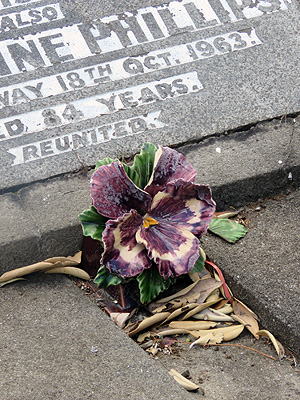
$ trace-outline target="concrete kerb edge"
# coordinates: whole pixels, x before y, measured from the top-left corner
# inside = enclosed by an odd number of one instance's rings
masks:
[[[82,207],[73,215],[73,219],[68,221],[65,225],[53,229],[50,224],[41,232],[37,235],[37,229],[33,227],[31,233],[24,237],[14,237],[10,240],[0,245],[0,251],[2,256],[0,262],[0,274],[12,269],[40,261],[53,256],[66,256],[74,254],[80,250],[82,238],[82,232],[80,223],[77,216],[83,210],[90,207],[90,202],[82,201]],[[246,204],[253,202],[285,192],[295,190],[300,184],[300,180],[294,180],[292,183],[286,179],[286,171],[281,169],[269,174],[257,176],[223,185],[212,186],[213,196],[216,202],[218,210],[221,211],[231,206],[238,208]],[[47,187],[47,184],[38,184],[32,187],[21,189],[21,191],[35,191],[40,192],[40,186]],[[300,176],[300,165],[292,169],[294,175]],[[2,226],[2,230],[6,231],[6,236],[9,237],[9,227]],[[273,188],[269,183],[275,180],[279,184]],[[41,205],[41,210],[37,209],[35,211],[36,215],[40,214],[43,205]],[[88,193],[88,179],[84,185]],[[70,204],[65,204],[66,211],[70,209]],[[2,197],[6,195],[0,196],[0,203]]]
[[[219,211],[232,206],[237,208],[247,204],[291,190],[296,190],[300,185],[300,146],[295,140],[292,160],[282,165],[277,163],[277,159],[281,156],[282,151],[274,154],[278,146],[283,148],[291,145],[290,141],[294,139],[294,126],[271,121],[258,124],[247,132],[239,132],[218,137],[212,137],[200,143],[188,144],[176,148],[190,161],[197,171],[197,183],[210,184]],[[89,193],[89,181],[92,171],[83,171],[49,179],[43,183],[36,183],[23,188],[14,194],[7,193],[0,196],[0,215],[2,221],[6,221],[0,233],[0,250],[2,256],[0,262],[0,273],[30,263],[40,261],[46,258],[58,255],[68,255],[79,251],[82,237],[78,214],[91,205],[91,201]],[[21,225],[17,215],[6,216],[9,211],[8,205],[13,195],[13,209],[21,210],[24,223],[29,224],[25,228]],[[222,146],[222,158],[216,157],[217,146]],[[29,250],[33,243],[37,244],[33,252]],[[18,228],[11,233],[14,226]],[[231,154],[232,149],[237,156]],[[6,214],[1,216],[2,211]]]

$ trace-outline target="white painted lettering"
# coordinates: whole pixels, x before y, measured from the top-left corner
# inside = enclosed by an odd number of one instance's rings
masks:
[[[63,153],[83,147],[91,146],[123,137],[135,135],[147,131],[151,132],[154,129],[160,129],[167,125],[159,121],[160,111],[154,111],[145,115],[141,115],[136,117],[123,120],[107,125],[100,126],[86,131],[76,132],[64,135],[44,141],[35,142],[28,145],[20,146],[9,149],[8,153],[14,156],[13,166],[22,164],[34,161],[38,159],[59,155]]]
[[[124,90],[118,90],[73,101],[71,104],[56,104],[50,108],[31,111],[18,116],[19,120],[23,127],[22,131],[14,130],[14,136],[20,136],[26,132],[26,135],[53,127],[66,125],[75,120],[86,120],[97,117],[102,114],[109,114],[132,107],[138,107],[144,105],[145,95],[145,90],[151,91],[154,95],[146,99],[146,104],[152,103],[158,100],[164,100],[181,96],[190,93],[197,93],[204,87],[199,80],[196,72],[190,72],[188,73],[162,79],[157,84],[157,81],[153,81],[128,88]],[[0,121],[0,134],[5,134],[6,139],[10,137],[5,128],[7,123],[11,124],[11,118],[5,118]]]
[[[170,47],[163,52],[159,50],[152,51],[145,55],[134,57],[117,59],[110,62],[97,65],[87,68],[82,68],[69,72],[61,73],[60,75],[44,77],[42,83],[40,79],[28,81],[27,83],[7,86],[0,89],[0,108],[5,106],[12,105],[12,90],[16,88],[20,89],[32,100],[38,97],[48,97],[58,95],[68,91],[75,90],[85,87],[90,87],[109,80],[114,81],[125,79],[133,75],[146,74],[155,70],[161,70],[166,68],[189,63],[211,57],[222,56],[228,52],[245,50],[254,46],[261,45],[262,41],[256,35],[254,28],[247,31],[238,32],[236,31],[191,42],[187,44],[182,44]],[[27,91],[30,86],[38,89],[34,90]],[[0,59],[0,71],[1,69],[1,57]],[[114,111],[113,106],[110,110]]]

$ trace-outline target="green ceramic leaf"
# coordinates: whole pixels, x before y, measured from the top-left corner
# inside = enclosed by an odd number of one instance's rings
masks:
[[[209,231],[210,231],[226,240],[227,241],[231,243],[235,243],[240,238],[244,237],[247,232],[247,229],[242,225],[234,221],[226,219],[212,219],[212,220],[209,226]]]
[[[98,161],[95,167],[95,171],[101,166],[109,164],[115,161],[119,161],[116,159],[112,159],[109,157],[107,157],[103,159]]]
[[[147,185],[152,174],[154,162],[155,154],[157,150],[156,146],[150,143],[147,143],[143,145],[140,153],[135,156],[133,164],[130,166],[124,164],[124,168],[129,178],[133,181],[135,185],[142,189]]]
[[[79,215],[79,219],[81,222],[84,236],[89,236],[93,238],[93,239],[100,240],[102,243],[102,232],[103,232],[105,228],[105,223],[109,219],[99,214],[93,206],[91,206],[89,210],[85,210]]]
[[[198,272],[202,272],[204,270],[204,266],[206,259],[206,255],[203,249],[201,248],[200,247],[199,253],[199,257],[195,264],[194,265],[193,269],[189,272],[193,273]]]
[[[144,304],[148,303],[153,300],[157,295],[163,291],[167,290],[171,284],[175,282],[175,279],[171,278],[165,280],[159,273],[157,267],[153,265],[151,268],[145,270],[136,277],[139,286],[140,294],[140,301]]]
[[[111,274],[105,266],[101,266],[99,269],[97,274],[93,282],[97,284],[99,287],[100,288],[105,288],[111,285],[117,285],[121,283],[122,279],[119,277],[115,275]]]

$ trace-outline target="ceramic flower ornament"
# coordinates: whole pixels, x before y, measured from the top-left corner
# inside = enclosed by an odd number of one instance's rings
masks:
[[[207,230],[215,210],[215,204],[211,196],[211,192],[208,186],[193,183],[197,172],[179,152],[166,147],[159,147],[155,153],[152,173],[148,182],[144,188],[139,188],[129,177],[123,164],[117,161],[99,167],[94,173],[91,179],[90,190],[93,206],[99,214],[107,218],[102,236],[104,247],[101,262],[111,273],[124,277],[132,277],[151,267],[155,263],[161,276],[165,279],[188,273],[193,267],[199,256],[200,243],[199,239]]]

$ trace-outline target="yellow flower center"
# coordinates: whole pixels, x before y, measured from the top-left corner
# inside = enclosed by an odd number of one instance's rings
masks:
[[[157,225],[158,223],[155,219],[151,217],[146,215],[143,220],[143,228],[144,226],[147,230],[151,225]]]

